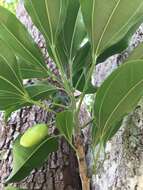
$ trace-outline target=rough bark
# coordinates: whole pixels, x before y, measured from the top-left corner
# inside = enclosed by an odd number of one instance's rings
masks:
[[[59,142],[59,149],[57,152],[50,155],[49,159],[40,170],[34,170],[31,175],[21,182],[13,185],[23,188],[30,190],[80,190],[81,186],[79,177],[77,160],[74,153],[67,143],[62,138]],[[4,114],[0,113],[0,151],[1,155],[0,160],[0,190],[4,190],[4,179],[10,174],[12,167],[12,157],[11,153],[12,143],[17,136],[29,127],[36,123],[44,122],[47,123],[52,120],[54,116],[46,112],[35,106],[29,107],[21,110],[13,114],[9,121],[7,125],[4,124],[3,119],[3,115]],[[53,71],[53,72],[57,72],[54,65],[48,57],[44,42],[43,37],[33,25],[30,19],[26,13],[23,7],[22,3],[20,3],[17,10],[17,15],[19,18],[25,25],[41,49],[45,57],[45,60],[48,65]],[[55,129],[51,129],[52,133]]]

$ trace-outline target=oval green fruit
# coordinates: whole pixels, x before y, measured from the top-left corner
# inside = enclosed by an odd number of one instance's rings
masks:
[[[46,124],[37,124],[27,130],[23,135],[20,140],[20,145],[22,145],[24,147],[30,147],[38,143],[43,140],[47,135],[48,137],[48,128]]]

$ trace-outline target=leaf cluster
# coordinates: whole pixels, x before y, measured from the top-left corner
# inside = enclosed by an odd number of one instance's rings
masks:
[[[5,118],[8,119],[12,112],[25,106],[30,106],[34,104],[46,110],[55,114],[55,118],[56,126],[62,136],[63,135],[76,152],[76,147],[73,141],[73,137],[82,133],[79,118],[79,114],[83,100],[86,94],[96,94],[91,115],[92,119],[92,145],[95,146],[100,143],[105,146],[107,141],[111,139],[120,127],[123,117],[133,110],[142,96],[143,78],[143,53],[143,44],[139,45],[129,56],[122,65],[107,78],[99,88],[92,85],[92,75],[96,65],[101,63],[114,54],[120,53],[126,49],[132,36],[143,20],[143,4],[142,0],[110,0],[107,4],[107,0],[28,0],[24,0],[24,5],[34,24],[42,34],[44,36],[47,48],[50,58],[54,61],[59,72],[59,75],[55,75],[47,66],[40,50],[25,27],[13,14],[3,7],[0,7],[0,110],[5,111]],[[14,166],[11,176],[7,180],[7,182],[13,182],[21,180],[29,174],[33,168],[41,166],[49,154],[57,149],[57,137],[48,136],[39,143],[29,148],[25,148],[20,145],[20,136],[13,144]],[[30,85],[22,83],[24,79],[36,79],[34,84]],[[52,99],[52,106],[49,107],[41,101],[47,99]],[[58,86],[46,81],[48,77],[57,82]],[[61,112],[55,111],[55,106],[60,108]],[[78,92],[79,96],[74,95]]]

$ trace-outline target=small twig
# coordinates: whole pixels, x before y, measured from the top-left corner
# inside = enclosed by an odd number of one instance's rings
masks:
[[[56,103],[50,103],[55,106],[56,106],[67,109],[68,107],[64,105]]]
[[[81,127],[83,129],[88,126],[88,125],[94,121],[94,118],[92,119],[85,124]]]
[[[29,100],[29,103],[31,103],[38,106],[48,112],[52,112],[52,113],[56,114],[56,112],[48,107],[47,105],[40,101]]]

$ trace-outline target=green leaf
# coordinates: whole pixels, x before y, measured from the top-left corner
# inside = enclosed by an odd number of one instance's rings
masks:
[[[106,142],[112,138],[117,132],[120,128],[122,124],[122,118],[121,121],[120,121],[115,125],[117,126],[115,126],[111,129],[109,133],[107,133],[104,137],[104,144],[106,144]]]
[[[92,129],[92,143],[95,147],[100,141],[102,141],[104,146],[106,146],[107,141],[109,141],[117,132],[120,128],[122,124],[122,118],[121,121],[120,121],[116,124],[117,125],[113,127],[109,132],[109,133],[107,132],[104,136],[104,137],[100,139],[101,132],[98,128],[95,121],[93,122]]]
[[[0,41],[0,110],[4,110],[10,107],[11,106],[17,105],[17,104],[25,102],[27,97],[27,94],[24,89],[21,78],[18,64],[17,63],[16,57],[14,55],[11,49],[12,48],[7,47],[5,44],[1,43],[3,41]]]
[[[83,91],[87,76],[89,69],[91,65],[91,47],[89,42],[86,42],[77,52],[77,54],[74,59],[73,64],[72,70],[73,76],[72,81],[73,79],[73,86],[78,90],[82,92]],[[86,94],[88,94],[95,93],[97,89],[92,84],[90,79],[88,86],[86,90]]]
[[[112,46],[106,49],[97,59],[97,64],[105,61],[106,59],[115,54],[123,52],[129,45],[130,39],[131,41],[132,36],[135,32],[139,26],[142,22],[142,19],[141,22],[137,22],[128,32],[121,40]]]
[[[136,28],[140,25],[143,19],[143,14],[142,16],[143,8],[143,4],[142,0],[133,1],[127,0],[110,0],[107,4],[107,0],[80,0],[81,4],[82,11],[84,19],[88,33],[92,46],[93,53],[97,56],[101,54],[107,49],[120,42],[133,27],[136,26]],[[127,10],[127,6],[128,4],[128,8]]]
[[[92,134],[91,132],[92,138],[92,143],[95,147],[100,141],[100,140],[99,136],[98,138],[94,138],[97,137],[98,134],[99,134],[100,136],[99,131],[99,129],[97,127],[95,120],[94,120],[92,124]],[[97,134],[97,131],[99,133]]]
[[[64,26],[60,34],[58,39],[60,42],[60,46],[58,47],[58,51],[64,51],[66,57],[67,56],[67,61],[72,61],[77,53],[77,50],[79,50],[82,42],[83,42],[83,40],[86,36],[87,35],[81,12],[80,7],[79,1],[75,0],[69,0],[69,1],[66,18]]]
[[[89,42],[86,42],[77,52],[73,62],[72,70],[73,76],[78,72],[84,69],[85,68],[89,68],[91,65],[91,46]]]
[[[116,54],[119,53],[123,52],[129,45],[130,39],[131,41],[132,35],[133,35],[140,24],[141,23],[137,23],[137,24],[133,26],[123,38],[123,40],[122,38],[119,42],[108,48],[97,58],[97,64],[103,62],[108,58],[111,56]]]
[[[12,113],[13,112],[22,108],[26,106],[31,106],[31,104],[29,103],[25,103],[27,104],[23,103],[19,104],[21,103],[17,103],[16,105],[12,105],[5,109],[4,115],[4,119],[6,123],[7,122]]]
[[[143,66],[143,61],[141,60],[136,60],[134,61],[126,62],[110,75],[107,79],[102,85],[99,89],[96,96],[96,100],[94,106],[95,121],[96,121],[95,125],[97,129],[96,130],[96,134],[94,138],[97,143],[101,140],[106,140],[106,141],[112,137],[115,133],[119,127],[118,123],[121,122],[122,118],[127,114],[133,110],[142,96],[143,94],[143,72],[142,74]]]
[[[56,45],[58,54],[61,61],[64,66],[65,70],[67,73],[68,76],[69,72],[71,75],[72,74],[73,81],[73,85],[75,88],[76,82],[74,84],[77,74],[80,78],[79,74],[79,70],[76,70],[76,68],[80,67],[80,74],[83,70],[84,66],[86,63],[84,63],[85,59],[84,57],[82,61],[81,57],[84,53],[84,56],[87,57],[86,53],[88,53],[89,52],[85,52],[85,48],[82,47],[84,41],[87,35],[81,12],[79,1],[75,0],[69,0],[68,11],[67,9],[67,14],[64,26],[59,36],[58,41]],[[70,73],[69,70],[73,70],[72,73]],[[78,90],[79,85],[78,84],[77,88]],[[90,63],[86,64],[89,65],[89,64]]]
[[[55,92],[57,93],[53,94],[52,99],[52,103],[55,104],[57,104],[65,106],[70,106],[68,105],[72,102],[71,101],[70,97],[65,94],[64,94],[60,92]],[[55,109],[60,106],[54,105],[51,107],[54,109]]]
[[[73,83],[73,85],[76,89],[77,90],[81,91],[82,92],[84,88],[85,82],[86,81],[85,78],[85,73],[83,69],[79,71],[74,74],[72,79]]]
[[[68,141],[72,142],[72,136],[74,127],[74,123],[73,112],[69,110],[66,110],[66,111],[59,113],[57,113],[56,118],[56,126],[58,130],[59,128],[60,133],[63,134]]]
[[[53,95],[57,90],[57,88],[45,82],[39,82],[34,84],[26,86],[25,85],[25,89],[28,94],[29,98],[30,99],[31,99],[35,101],[47,99],[48,97]],[[33,104],[29,102],[22,102],[22,103],[20,102],[13,106],[9,106],[5,111],[5,121],[7,121],[11,114],[13,112],[23,107],[27,106],[31,106]]]
[[[56,87],[49,84],[45,82],[38,82],[40,83],[36,83],[31,85],[26,86],[25,88],[28,93],[30,98],[34,100],[42,100],[48,98],[48,97],[53,95],[53,93],[55,93],[58,89]]]
[[[25,190],[23,189],[17,188],[12,186],[8,186],[3,189],[5,190]]]
[[[27,10],[34,23],[44,36],[49,46],[54,46],[57,39],[57,38],[63,27],[65,20],[67,11],[68,1],[66,0],[39,0],[41,1],[33,0],[24,0],[26,10]]]
[[[6,9],[2,7],[0,7],[0,38],[4,41],[13,49],[14,53],[18,56],[18,60],[20,65],[22,76],[24,78],[33,78],[46,77],[48,76],[48,72],[42,54],[32,38],[25,27],[20,22],[16,17],[15,15],[14,15]]]
[[[88,72],[88,68],[83,68],[83,69],[76,73],[75,74],[73,77],[73,86],[77,89],[75,90],[80,90],[78,91],[83,92],[86,81],[87,74]],[[96,92],[97,91],[97,87],[93,86],[91,82],[91,80],[90,80],[87,87],[85,91],[86,94],[92,94]]]
[[[131,61],[129,60],[143,59],[143,43],[142,43],[138,45],[129,55],[126,60]]]
[[[14,143],[13,148],[13,154],[14,158],[13,165],[13,169],[11,174],[6,181],[6,183],[10,183],[17,182],[23,179],[29,175],[31,171],[35,168],[39,168],[46,160],[47,159],[49,154],[57,150],[58,146],[58,143],[56,137],[50,137],[43,140],[43,141],[36,145],[31,147],[32,148],[24,148],[24,147],[20,145],[20,137],[22,136],[19,136]]]

